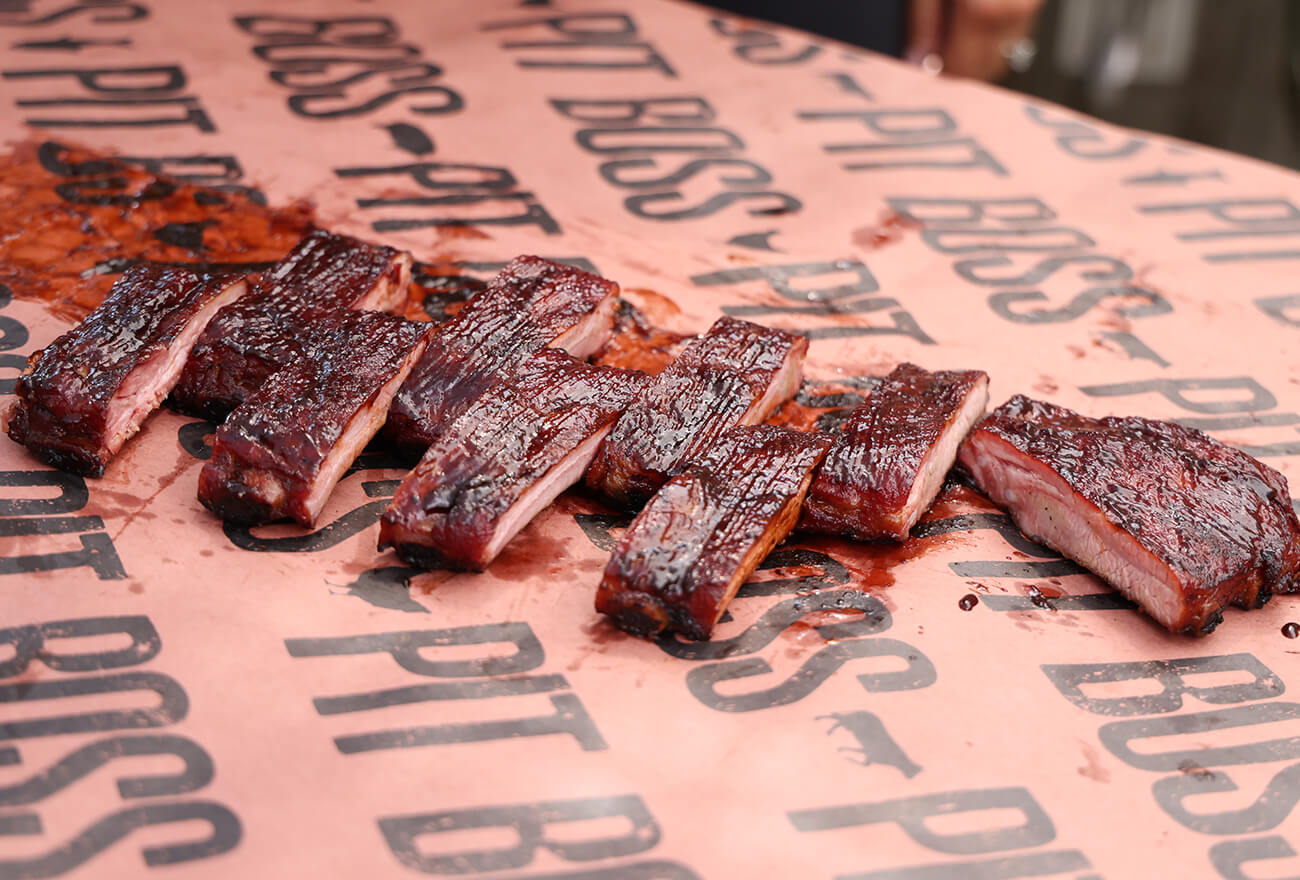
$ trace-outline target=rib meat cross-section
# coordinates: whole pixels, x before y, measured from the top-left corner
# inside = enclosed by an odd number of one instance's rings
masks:
[[[936,497],[966,435],[983,415],[988,399],[988,377],[983,371],[952,371],[930,372],[906,362],[891,372],[850,416],[819,469],[805,502],[799,529],[845,535],[860,540],[887,538],[906,540],[910,531]]]
[[[1093,571],[1135,602],[1171,631],[1186,633],[1209,632],[1221,621],[1224,606],[1259,607],[1275,592],[1295,592],[1300,586],[1300,529],[1284,477],[1264,464],[1197,431],[1176,424],[1133,417],[1090,418],[1055,405],[1016,396],[993,412],[973,432],[960,452],[960,462],[988,496],[1008,510],[1022,531]]]
[[[543,349],[524,361],[515,372],[492,387],[441,434],[416,467],[402,482],[382,519],[379,547],[395,547],[399,556],[411,564],[484,570],[513,536],[564,490],[579,480],[613,422],[641,388],[646,378],[641,372],[589,365],[555,349]]]
[[[420,456],[452,421],[491,386],[531,354],[549,345],[583,359],[595,353],[608,341],[612,328],[619,286],[613,282],[564,264],[526,255],[515,258],[452,318],[441,324],[428,349],[395,399],[384,432],[385,438],[411,457]]]
[[[405,305],[412,261],[409,253],[318,229],[302,239],[285,258],[261,276],[251,294],[218,314],[198,341],[172,396],[172,405],[184,412],[219,422],[277,371],[295,359],[311,326],[323,316],[342,308],[397,312]]]
[[[696,640],[707,639],[726,606],[772,548],[788,535],[798,518],[799,509],[816,468],[831,443],[831,436],[771,426],[736,427],[724,433],[708,451],[663,485],[633,521],[614,550],[597,592],[596,607],[622,629],[645,637],[670,629]]]
[[[380,313],[344,310],[322,317],[304,342],[300,355],[236,408],[215,434],[212,456],[199,475],[199,501],[227,522],[252,525],[289,517],[310,529],[333,489],[351,463],[382,426],[394,393],[426,346],[431,326]]]
[[[114,285],[102,303],[77,326],[34,355],[15,385],[17,401],[6,417],[8,434],[49,464],[84,475],[100,477],[106,465],[173,388],[197,338],[218,311],[245,294],[247,286],[239,276],[201,277],[185,269],[142,265],[129,269]]]
[[[673,362],[653,378],[643,394],[616,423],[588,471],[586,484],[618,504],[634,508],[650,497],[690,459],[700,457],[729,427],[759,424],[799,390],[808,341],[802,336],[723,316],[705,334],[692,341]]]

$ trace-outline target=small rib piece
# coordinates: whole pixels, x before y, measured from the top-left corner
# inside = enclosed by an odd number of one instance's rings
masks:
[[[1058,406],[1017,395],[989,415],[972,433],[960,451],[960,462],[989,497],[1006,509],[1023,532],[1086,567],[1118,589],[1171,631],[1191,634],[1211,631],[1221,620],[1224,606],[1259,607],[1274,593],[1300,590],[1300,529],[1284,476],[1238,450],[1225,446],[1201,432],[1172,423],[1133,417],[1092,419]]]
[[[638,506],[652,495],[689,460],[701,456],[729,427],[759,424],[799,390],[808,341],[802,336],[723,316],[705,334],[693,340],[671,364],[654,377],[644,393],[616,423],[587,472],[586,485],[627,508]]]
[[[274,375],[233,412],[215,434],[212,456],[199,475],[199,501],[226,521],[251,525],[289,517],[309,529],[343,473],[383,424],[392,397],[424,349],[432,326],[376,312],[341,310],[319,319],[294,362]]]
[[[402,483],[382,518],[379,548],[394,547],[401,558],[414,565],[484,570],[511,538],[567,488],[579,480],[609,428],[647,380],[641,372],[589,365],[555,349],[543,349],[528,359],[508,378],[496,384],[447,428]]]
[[[18,399],[6,416],[6,430],[14,440],[29,447],[40,459],[58,468],[89,476],[101,476],[107,464],[175,385],[195,341],[220,309],[244,296],[248,288],[240,276],[199,276],[185,269],[146,265],[133,266],[114,285],[102,303],[75,328],[31,356],[14,389]]]
[[[966,435],[983,415],[988,401],[988,376],[982,371],[952,371],[930,372],[908,363],[897,366],[850,416],[822,464],[807,496],[799,526],[802,530],[849,536],[861,540],[888,538],[906,540],[910,531],[936,497]]]
[[[252,294],[220,312],[199,340],[170,401],[180,411],[218,422],[297,356],[310,327],[324,315],[344,308],[398,313],[405,304],[412,263],[409,253],[318,229],[302,239],[286,257],[260,277]]]
[[[604,346],[612,331],[618,284],[572,267],[529,255],[516,257],[452,318],[441,324],[427,351],[397,395],[383,436],[412,458],[421,455],[456,417],[527,357],[546,346],[561,349],[578,358],[586,358]]]
[[[696,640],[706,640],[731,599],[770,551],[791,532],[813,474],[831,442],[831,436],[770,426],[736,427],[726,432],[703,457],[691,463],[662,487],[636,517],[613,552],[596,595],[596,610],[610,616],[621,629],[645,637],[670,629]]]

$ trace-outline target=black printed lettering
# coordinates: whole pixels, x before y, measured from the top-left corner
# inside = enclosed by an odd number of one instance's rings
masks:
[[[0,861],[0,876],[17,880],[32,880],[60,875],[69,872],[138,829],[161,824],[201,820],[209,826],[206,836],[181,843],[162,845],[152,844],[144,848],[141,854],[146,865],[150,867],[174,864],[210,857],[234,849],[243,834],[238,817],[223,805],[206,801],[192,801],[180,803],[155,803],[122,809],[95,822],[67,843],[45,854],[27,859]]]
[[[391,851],[404,866],[432,874],[464,874],[519,869],[531,864],[541,848],[568,862],[584,862],[643,853],[659,844],[661,830],[640,797],[633,794],[508,806],[484,807],[378,819],[378,824]],[[513,847],[487,850],[462,850],[429,854],[419,845],[446,840],[453,846],[458,832],[475,831],[488,828],[508,829],[518,840]],[[624,833],[610,837],[578,837],[563,832],[553,837],[547,833],[552,826],[560,830],[570,823],[617,818],[629,825]]]
[[[1136,769],[1170,772],[1189,766],[1209,767],[1295,759],[1300,758],[1300,735],[1240,745],[1185,749],[1166,752],[1137,752],[1131,745],[1134,741],[1276,723],[1300,719],[1300,704],[1285,702],[1269,702],[1181,715],[1113,722],[1100,728],[1099,737],[1103,745],[1118,758]]]
[[[105,693],[143,691],[155,694],[159,699],[155,705],[127,710],[113,710],[4,722],[0,722],[0,740],[79,732],[156,727],[168,725],[186,717],[189,707],[188,697],[179,684],[169,676],[154,672],[115,673],[98,677],[0,686],[0,703],[15,702],[28,702]]]
[[[1045,664],[1041,668],[1060,693],[1078,707],[1095,714],[1126,717],[1170,713],[1182,708],[1185,696],[1216,705],[1232,704],[1277,697],[1285,691],[1285,686],[1278,676],[1251,654],[1234,654],[1164,660],[1079,664]],[[1162,686],[1160,693],[1129,697],[1091,697],[1084,691],[1085,686],[1149,680]],[[1250,677],[1250,682],[1202,687],[1189,683],[1188,677],[1226,672],[1243,673]]]
[[[120,796],[126,799],[185,794],[203,788],[213,778],[213,763],[207,753],[192,740],[176,735],[153,735],[149,736],[120,736],[96,741],[75,750],[46,769],[18,782],[0,787],[0,805],[9,806],[32,804],[64,789],[98,769],[120,759],[148,755],[171,754],[181,759],[184,768],[178,773],[121,777],[116,783]]]

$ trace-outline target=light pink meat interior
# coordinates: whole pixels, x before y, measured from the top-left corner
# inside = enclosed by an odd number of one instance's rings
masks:
[[[963,441],[984,414],[989,397],[987,377],[982,377],[971,388],[962,405],[952,417],[936,442],[925,455],[903,508],[896,517],[897,536],[904,540],[912,528],[933,502],[955,461]]]
[[[1174,572],[1126,532],[1110,522],[1100,509],[1074,491],[1059,474],[996,436],[976,430],[959,454],[962,464],[992,501],[1007,509],[1022,532],[1081,564],[1143,607],[1153,618],[1172,630],[1183,629],[1187,616],[1183,590]]]
[[[143,361],[130,372],[107,407],[105,435],[103,445],[109,457],[117,453],[128,439],[137,432],[147,416],[156,409],[176,385],[194,344],[212,318],[220,309],[244,295],[248,289],[246,280],[240,279],[231,283],[205,303],[191,318],[169,346]]]
[[[550,342],[548,347],[560,349],[567,352],[576,358],[585,359],[597,353],[607,345],[613,333],[615,311],[617,304],[617,298],[612,291],[600,301],[593,310],[584,316],[571,327]]]
[[[346,427],[321,464],[311,489],[302,506],[305,517],[313,526],[328,498],[346,470],[384,424],[393,397],[425,349],[427,342],[421,341],[408,352],[399,369],[380,389],[349,421]],[[301,520],[305,518],[296,514],[295,518]]]

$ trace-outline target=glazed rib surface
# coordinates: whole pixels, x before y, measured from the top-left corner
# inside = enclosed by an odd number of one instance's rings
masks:
[[[171,397],[178,410],[218,422],[260,387],[272,374],[290,363],[301,351],[303,342],[313,324],[336,309],[364,309],[396,313],[405,303],[412,262],[409,253],[320,230],[308,234],[278,263],[258,279],[250,295],[220,312],[201,336]]]
[[[956,458],[961,442],[984,413],[988,398],[988,377],[983,371],[949,371],[931,372],[907,363],[899,365],[872,392],[870,397],[851,414],[818,471],[804,505],[799,529],[844,535],[863,540],[886,538],[905,541],[911,529],[932,503]]]
[[[212,456],[200,473],[199,500],[224,520],[244,524],[259,524],[288,517],[310,528],[341,475],[383,424],[391,399],[426,345],[431,326],[376,312],[342,310],[321,318],[303,345],[300,355],[287,367],[276,373],[231,414],[215,434]]]
[[[29,358],[29,364],[15,385],[16,402],[6,419],[9,435],[49,464],[84,475],[100,476],[107,464],[174,387],[198,336],[220,310],[247,292],[246,282],[236,276],[200,276],[188,270],[143,264],[130,268],[114,285],[102,303],[78,325]]]
[[[798,390],[808,341],[801,336],[723,316],[702,336],[689,343],[677,358],[651,380],[646,389],[615,424],[587,473],[586,484],[616,503],[631,507],[644,502],[691,459],[701,456],[727,430],[738,425],[752,425],[763,421]]]
[[[1133,417],[1090,418],[1055,405],[1017,395],[987,417],[972,433],[960,452],[960,461],[990,498],[1008,510],[1022,531],[1085,566],[1125,594],[1171,631],[1190,633],[1210,631],[1220,622],[1225,605],[1258,607],[1276,592],[1295,592],[1300,585],[1300,529],[1284,476],[1262,463],[1197,431],[1172,423]]]
[[[510,377],[495,384],[446,429],[401,484],[381,521],[380,548],[394,546],[399,556],[415,565],[484,569],[512,537],[567,487],[578,481],[605,432],[639,390],[646,378],[640,372],[588,365],[556,349],[543,349],[524,361]]]
[[[547,346],[558,347],[579,358],[586,358],[604,345],[612,329],[618,284],[573,267],[532,256],[520,256],[511,261],[490,283],[449,320],[440,325],[425,354],[396,396],[383,436],[411,456],[421,455],[439,436],[440,432],[488,389],[530,355]]]
[[[664,484],[635,518],[613,552],[597,592],[596,607],[622,629],[647,637],[669,629],[693,639],[707,639],[731,599],[768,553],[791,532],[813,474],[831,442],[830,436],[770,426],[735,427],[723,434],[709,450]]]

